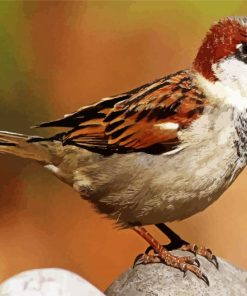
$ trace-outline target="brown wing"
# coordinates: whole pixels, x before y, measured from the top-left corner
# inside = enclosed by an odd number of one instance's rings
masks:
[[[177,135],[178,131],[187,127],[202,113],[206,102],[205,95],[192,83],[192,79],[188,71],[181,71],[174,74],[155,81],[122,95],[102,100],[98,103],[89,107],[85,107],[63,119],[49,123],[45,123],[40,126],[60,126],[75,127],[69,131],[63,139],[64,144],[72,144],[104,154],[113,153],[119,153],[135,151],[145,151],[151,153],[159,153],[174,149],[179,142]]]

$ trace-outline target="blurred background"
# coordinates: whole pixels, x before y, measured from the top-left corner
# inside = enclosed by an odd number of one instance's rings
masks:
[[[54,131],[38,130],[28,130],[30,126],[43,121],[51,120],[73,111],[83,105],[94,102],[100,98],[126,91],[154,79],[189,66],[208,27],[219,18],[230,15],[247,15],[247,1],[142,1],[56,1],[52,2],[46,1],[0,1],[0,129],[24,133],[45,135]],[[121,273],[131,266],[135,257],[147,247],[146,243],[131,230],[117,231],[112,223],[95,213],[88,203],[80,199],[79,195],[38,165],[29,161],[0,155],[0,281],[19,272],[32,268],[47,267],[61,267],[76,272],[103,290]],[[247,172],[245,171],[225,194],[207,210],[184,221],[170,224],[185,240],[210,246],[218,256],[222,256],[237,265],[247,269]],[[153,228],[148,228],[161,241],[166,243],[166,238]]]

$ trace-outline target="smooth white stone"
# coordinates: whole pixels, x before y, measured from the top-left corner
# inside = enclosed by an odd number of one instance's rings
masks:
[[[38,269],[26,271],[19,274],[7,280],[0,285],[0,296],[103,296],[105,295],[87,281],[76,274],[71,272],[67,270],[54,268],[48,268],[44,269]]]

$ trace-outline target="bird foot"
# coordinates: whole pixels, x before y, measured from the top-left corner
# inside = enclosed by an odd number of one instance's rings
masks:
[[[132,229],[148,242],[150,246],[149,250],[153,250],[155,254],[150,254],[147,252],[138,256],[135,261],[134,266],[140,264],[159,263],[163,263],[169,266],[179,269],[184,272],[185,275],[187,271],[191,271],[194,274],[200,279],[202,279],[209,286],[209,281],[207,277],[200,269],[200,263],[196,257],[186,256],[180,257],[176,256],[169,252],[169,250],[161,245],[144,227],[136,226]],[[180,247],[184,244],[184,240],[183,243]]]
[[[156,224],[156,227],[169,238],[171,242],[167,245],[163,246],[165,249],[169,250],[169,251],[178,249],[179,250],[191,252],[196,256],[199,255],[203,257],[209,261],[211,263],[218,269],[219,265],[216,257],[209,248],[203,247],[205,246],[200,246],[200,247],[195,244],[191,244],[184,240],[179,236],[165,224],[161,223],[162,224]],[[148,254],[152,250],[155,252],[154,248],[152,248],[151,243],[149,249],[148,247],[145,253]]]
[[[183,243],[179,244],[178,243],[174,244],[165,245],[163,247],[169,251],[177,249],[183,251],[187,251],[192,253],[196,256],[199,255],[205,258],[206,259],[216,267],[216,269],[219,269],[219,266],[217,258],[212,252],[211,249],[208,248],[204,246],[197,246],[196,244],[184,243],[184,241],[180,241]],[[148,255],[149,255],[151,251],[153,251],[155,255],[157,255],[156,254],[152,247],[150,246],[146,249],[145,254]]]
[[[137,256],[135,260],[134,265],[135,266],[142,264],[159,263],[163,263],[169,266],[179,269],[184,272],[184,276],[188,270],[189,271],[196,275],[199,279],[201,279],[208,285],[209,285],[209,281],[207,277],[200,269],[200,264],[197,258],[189,256],[179,257],[172,254],[164,248],[162,247],[156,255],[156,253],[152,255],[144,253]]]
[[[217,258],[212,252],[210,249],[204,246],[198,246],[195,244],[183,244],[179,249],[183,251],[185,251],[192,252],[195,256],[199,255],[203,257],[213,264],[218,270],[219,266]]]

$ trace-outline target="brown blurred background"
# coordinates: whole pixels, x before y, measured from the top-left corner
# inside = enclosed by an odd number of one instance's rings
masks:
[[[247,15],[247,1],[177,1],[149,1],[126,1],[118,2],[92,1],[82,2],[74,1],[64,2],[60,1],[8,2],[0,1],[0,129],[26,133],[46,135],[49,131],[41,130],[29,130],[29,126],[39,122],[54,119],[105,96],[117,94],[169,73],[189,66],[204,35],[210,24],[227,15]],[[0,174],[0,281],[25,269],[44,267],[62,267],[78,273],[103,290],[122,272],[131,265],[136,255],[147,247],[146,243],[131,230],[117,231],[110,221],[104,219],[94,212],[87,202],[80,199],[79,195],[38,165],[29,161],[7,156],[0,156],[1,167]],[[219,201],[204,212],[182,222],[173,223],[172,227],[185,239],[195,243],[208,245],[219,255],[242,267],[247,269],[247,184],[245,171]],[[167,242],[153,227],[149,228],[162,242]]]

